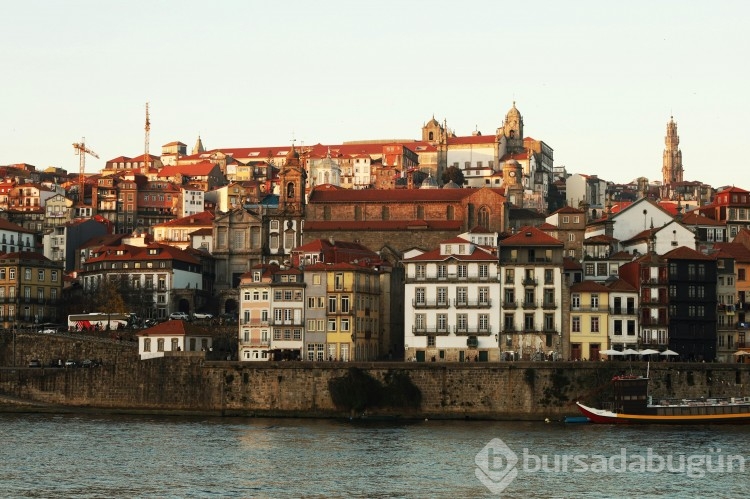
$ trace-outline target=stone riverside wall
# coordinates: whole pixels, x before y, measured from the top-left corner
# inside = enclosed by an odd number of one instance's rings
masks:
[[[396,374],[407,380],[421,392],[421,404],[416,408],[393,407],[366,407],[367,415],[424,418],[522,419],[538,420],[578,414],[573,402],[578,399],[598,406],[611,395],[609,379],[622,371],[645,374],[646,362],[611,362],[397,363],[309,363],[301,362],[251,363],[206,361],[200,353],[140,361],[131,345],[103,344],[101,355],[90,356],[103,359],[102,367],[73,369],[8,367],[8,342],[0,342],[0,409],[15,410],[25,401],[25,410],[106,410],[115,412],[275,416],[337,417],[351,415],[351,407],[335,407],[328,381],[348,375],[353,367],[361,374],[385,384]],[[654,397],[749,396],[750,370],[744,364],[689,364],[660,362],[650,366],[651,393]],[[16,357],[22,348],[41,348],[39,338],[19,336],[16,340]],[[43,340],[53,344],[63,338]]]

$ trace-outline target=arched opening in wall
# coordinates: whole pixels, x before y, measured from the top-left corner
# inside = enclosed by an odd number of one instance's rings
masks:
[[[295,194],[295,184],[292,182],[288,182],[286,188],[286,197],[289,198],[293,198]]]
[[[473,204],[468,204],[467,209],[467,215],[466,219],[468,223],[468,227],[469,229],[473,228],[476,224],[475,219],[475,209]]]
[[[236,314],[238,310],[238,304],[236,300],[232,299],[228,299],[225,301],[224,308],[224,313],[232,315]]]
[[[433,141],[434,139],[434,132],[430,131],[428,135],[428,139],[429,141]]]
[[[183,298],[181,298],[178,303],[178,311],[181,312],[188,314],[190,313],[190,303],[187,299]]]
[[[424,208],[421,204],[416,207],[416,219],[419,220],[424,220],[425,216]]]
[[[362,210],[361,206],[355,206],[354,211],[354,218],[357,222],[358,221],[362,220]]]
[[[446,220],[454,220],[455,214],[455,210],[454,206],[450,205],[448,205],[446,209]]]
[[[479,210],[477,219],[478,225],[485,229],[489,230],[490,226],[490,210],[486,206],[482,206]]]
[[[325,206],[323,209],[323,219],[327,221],[331,220],[331,210],[330,206]]]
[[[381,209],[381,219],[384,220],[388,220],[390,219],[390,215],[389,208],[388,206],[383,206]]]

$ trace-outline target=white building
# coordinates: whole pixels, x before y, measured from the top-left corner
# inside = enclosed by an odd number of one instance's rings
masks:
[[[502,275],[502,288],[499,295],[502,299],[501,324],[501,345],[504,359],[540,360],[565,356],[563,330],[563,243],[535,227],[521,227],[517,233],[500,241],[499,246],[499,258]]]
[[[498,331],[496,321],[500,310],[497,265],[497,256],[491,249],[473,244],[468,240],[458,237],[441,243],[437,249],[425,252],[414,250],[407,253],[403,261],[406,274],[404,311],[405,357],[420,361],[442,361],[497,360],[499,355],[498,348]]]
[[[608,348],[614,348],[621,351],[630,348],[638,350],[638,336],[639,326],[638,313],[639,291],[622,279],[616,279],[604,284],[610,289],[608,296],[609,302],[608,330],[609,334],[609,343]]]
[[[209,352],[213,346],[213,338],[200,330],[192,327],[182,320],[170,320],[141,331],[138,335],[138,351],[141,360],[163,357],[167,355],[175,355],[184,352]]]

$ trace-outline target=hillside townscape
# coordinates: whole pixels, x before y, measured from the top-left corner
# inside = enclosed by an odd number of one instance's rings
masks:
[[[589,172],[571,172],[554,162],[553,146],[525,134],[523,116],[514,103],[494,132],[460,135],[433,117],[424,123],[417,139],[377,139],[331,144],[207,148],[199,136],[191,149],[179,140],[162,145],[160,156],[150,153],[147,106],[144,152],[107,159],[99,174],[85,173],[85,163],[99,156],[83,140],[72,145],[81,162],[78,172],[16,164],[0,167],[0,321],[5,329],[30,328],[77,334],[90,327],[103,336],[112,331],[112,314],[128,314],[128,326],[136,327],[140,359],[164,356],[166,352],[208,350],[215,338],[197,323],[230,326],[237,337],[231,360],[481,362],[525,360],[599,360],[631,349],[691,361],[737,362],[745,359],[750,259],[750,195],[744,188],[685,180],[676,120],[667,121],[661,172],[648,172],[620,185]],[[109,314],[106,326],[81,316],[94,313]]]

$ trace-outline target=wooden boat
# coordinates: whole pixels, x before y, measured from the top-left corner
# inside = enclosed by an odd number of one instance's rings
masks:
[[[581,412],[594,423],[615,424],[697,424],[720,423],[738,423],[750,421],[750,397],[685,399],[663,399],[654,404],[647,393],[649,377],[627,375],[614,377],[612,381],[614,390],[614,401],[611,409],[598,409],[589,407],[578,402],[576,404]]]

